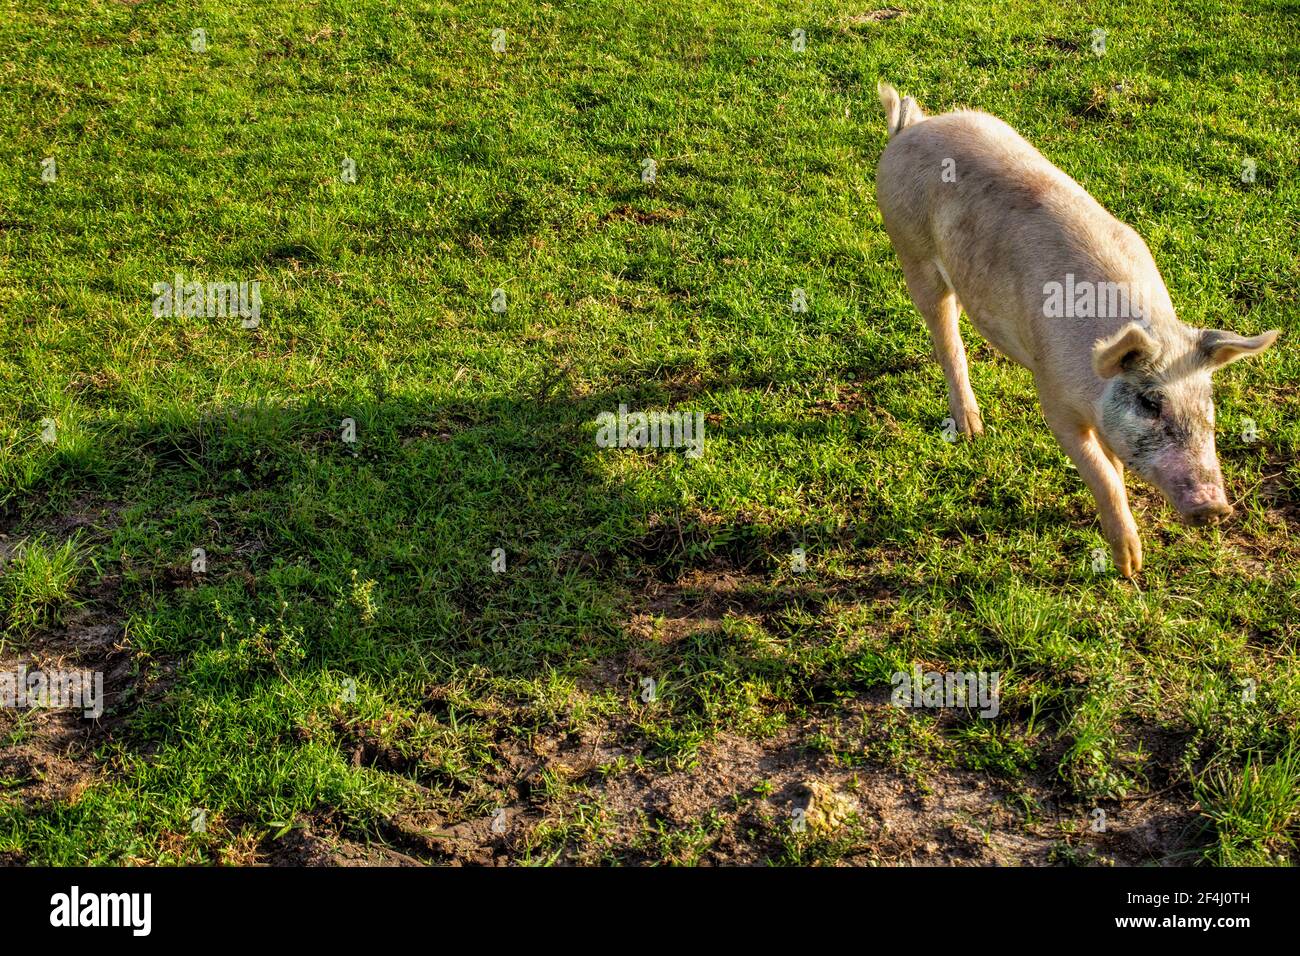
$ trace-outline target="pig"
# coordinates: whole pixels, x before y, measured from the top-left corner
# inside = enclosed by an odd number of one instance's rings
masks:
[[[1224,331],[1194,329],[1181,322],[1146,243],[999,118],[967,109],[930,117],[883,80],[877,90],[888,119],[889,140],[877,168],[877,203],[912,299],[925,321],[947,383],[949,413],[958,431],[968,438],[982,434],[983,422],[971,384],[957,317],[962,309],[990,345],[1031,372],[1044,418],[1096,500],[1102,528],[1119,574],[1132,578],[1142,567],[1142,545],[1127,499],[1124,476],[1126,466],[1159,490],[1189,524],[1213,525],[1231,514],[1216,453],[1211,372],[1238,359],[1263,352],[1278,338],[1276,329],[1250,337]]]

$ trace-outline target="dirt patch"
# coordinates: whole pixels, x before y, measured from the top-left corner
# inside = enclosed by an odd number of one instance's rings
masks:
[[[26,803],[75,802],[94,779],[83,758],[85,749],[75,726],[69,726],[70,720],[37,720],[26,722],[21,729],[23,743],[6,745],[0,751],[0,804],[21,801]],[[0,717],[0,739],[9,740],[18,735],[17,722],[7,717]]]
[[[542,860],[557,864],[651,864],[766,865],[776,862],[845,865],[1175,865],[1196,859],[1204,822],[1175,769],[1185,741],[1177,733],[1142,739],[1152,793],[1092,801],[1074,797],[1055,773],[1061,753],[1044,752],[1010,776],[971,764],[951,733],[968,716],[943,711],[937,719],[891,706],[887,686],[827,700],[811,695],[787,714],[788,724],[768,735],[720,732],[691,750],[662,751],[636,716],[637,679],[646,660],[695,633],[720,630],[728,619],[777,616],[793,602],[805,608],[827,598],[797,585],[773,593],[768,577],[714,554],[668,579],[647,578],[627,627],[629,648],[594,662],[577,687],[588,700],[628,699],[632,708],[584,707],[585,717],[552,714],[541,727],[520,731],[521,714],[493,709],[492,768],[474,770],[472,786],[429,775],[422,761],[400,752],[401,728],[335,727],[355,763],[408,778],[415,794],[408,809],[378,826],[378,838],[402,856],[434,865],[514,865]],[[824,585],[838,599],[893,600],[874,580]],[[303,864],[336,865],[323,845],[312,843],[298,851]],[[680,529],[663,529],[665,551],[682,549]],[[353,848],[351,859],[385,864],[382,859]],[[361,834],[344,834],[341,840],[364,843]],[[439,717],[439,703],[431,700],[427,713]]]
[[[122,724],[127,706],[143,689],[133,674],[130,655],[121,644],[122,630],[113,599],[119,579],[111,577],[95,588],[94,597],[75,610],[64,623],[21,652],[9,649],[0,655],[0,673],[13,675],[16,682],[37,673],[50,677],[56,673],[77,672],[92,675],[91,680],[102,681],[102,711],[97,718],[75,708],[0,708],[0,797],[0,802],[15,800],[40,803],[75,799],[93,780],[97,772],[93,750],[112,738],[114,731]]]
[[[666,209],[644,210],[635,208],[627,204],[623,204],[607,212],[600,218],[599,223],[604,223],[620,221],[632,221],[639,225],[649,225],[674,221],[684,216],[686,211],[679,209]]]
[[[430,862],[504,866],[538,858],[561,864],[658,864],[668,862],[732,865],[822,862],[840,865],[1111,865],[1176,864],[1193,858],[1202,823],[1189,796],[1175,787],[1144,796],[1092,802],[1071,798],[1050,771],[1025,770],[1013,779],[967,767],[949,751],[945,757],[910,744],[907,767],[894,766],[878,729],[926,718],[890,706],[887,688],[812,706],[811,712],[768,738],[719,733],[688,755],[667,760],[658,755],[632,716],[607,715],[576,728],[564,718],[529,735],[500,734],[493,744],[500,769],[481,775],[499,803],[464,819],[416,816],[394,822],[387,833],[403,851]],[[674,582],[649,581],[628,627],[631,635],[660,646],[722,625],[725,618],[763,613],[763,578],[750,572],[715,563],[683,572]],[[627,652],[596,661],[579,685],[586,694],[634,695],[641,652],[635,644]],[[1149,751],[1173,759],[1181,741],[1148,740]],[[844,725],[863,727],[863,738],[841,732]],[[944,713],[939,722],[946,726],[962,718]],[[1040,766],[1056,766],[1049,754]]]
[[[1091,806],[1057,800],[1043,781],[1017,789],[985,774],[938,766],[928,769],[922,781],[883,767],[846,768],[804,745],[817,722],[792,727],[766,741],[722,734],[700,748],[689,768],[673,771],[629,769],[618,773],[600,772],[620,758],[636,759],[638,750],[599,734],[558,736],[517,755],[521,781],[532,781],[532,796],[434,832],[422,826],[416,839],[394,827],[414,857],[430,862],[476,865],[519,864],[531,854],[562,864],[687,862],[720,865],[764,865],[774,861],[811,862],[796,855],[840,840],[844,846],[830,861],[838,865],[1010,865],[1175,863],[1195,834],[1196,814],[1176,800],[1161,797]],[[542,776],[567,782],[566,796],[543,799]],[[538,847],[546,832],[573,831],[560,845]]]
[[[835,22],[843,29],[849,29],[858,28],[899,19],[910,15],[907,11],[898,8],[886,7],[859,14],[840,17]]]
[[[1047,36],[1040,38],[1036,38],[1030,41],[1029,45],[1035,47],[1045,47],[1065,52],[1077,52],[1082,49],[1083,44],[1079,40],[1053,36]]]
[[[341,867],[391,866],[421,866],[422,860],[380,844],[364,844],[347,839],[322,822],[314,822],[304,828],[295,827],[279,838],[268,838],[259,846],[254,862],[268,866],[318,866]]]
[[[834,387],[835,394],[833,398],[817,400],[812,406],[813,413],[821,416],[844,415],[853,415],[870,406],[870,400],[857,386],[837,383]]]
[[[163,693],[172,673],[165,664],[147,678],[135,672],[131,654],[123,642],[120,575],[108,572],[92,585],[78,589],[73,605],[59,624],[26,639],[7,635],[0,645],[0,672],[24,681],[37,673],[49,679],[57,673],[87,673],[97,690],[100,714],[88,714],[84,707],[0,707],[0,803],[45,804],[55,802],[75,802],[100,772],[93,752],[112,740],[143,696]],[[49,525],[35,531],[65,539],[75,534],[99,538],[117,524],[121,506],[81,498]],[[0,550],[7,556],[20,539],[12,533],[0,536]]]
[[[685,573],[678,581],[669,586],[652,580],[644,595],[644,610],[634,615],[627,626],[633,636],[668,644],[697,631],[717,629],[725,616],[750,614],[764,582],[760,576],[738,571],[697,569]]]

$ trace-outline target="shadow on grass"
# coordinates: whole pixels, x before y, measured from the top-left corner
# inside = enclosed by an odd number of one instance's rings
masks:
[[[232,827],[258,829],[304,814],[341,812],[352,832],[391,835],[378,799],[337,776],[339,759],[411,780],[441,801],[485,812],[504,791],[527,803],[526,785],[499,772],[515,745],[574,717],[564,688],[575,683],[634,704],[645,673],[659,674],[665,685],[666,713],[610,718],[629,750],[653,759],[681,756],[714,733],[746,725],[754,715],[746,685],[774,688],[782,710],[833,707],[846,696],[878,692],[898,664],[897,655],[850,647],[820,631],[815,621],[831,604],[924,601],[933,588],[886,566],[813,584],[779,572],[792,547],[904,548],[911,530],[868,490],[863,522],[853,526],[711,521],[665,490],[650,498],[617,479],[606,455],[646,453],[600,449],[595,442],[595,416],[618,407],[663,408],[658,382],[575,398],[558,371],[514,396],[436,403],[405,395],[218,408],[85,432],[71,450],[55,447],[22,504],[11,501],[2,526],[11,537],[43,530],[79,534],[94,547],[97,577],[82,590],[86,605],[54,629],[19,637],[18,650],[107,672],[106,718],[80,728],[83,760],[103,754],[149,805],[134,815],[145,832],[181,834],[188,807],[204,806]],[[26,827],[79,831],[95,853],[113,859],[132,838],[99,832],[97,812],[56,792],[28,803]],[[828,420],[777,426],[717,426],[724,439],[783,429],[815,443]],[[724,623],[733,614],[757,620],[796,646],[794,654]],[[674,402],[699,402],[722,383],[701,378],[673,389]],[[639,616],[687,623],[678,635],[635,626]],[[718,593],[718,581],[737,574],[743,586]]]

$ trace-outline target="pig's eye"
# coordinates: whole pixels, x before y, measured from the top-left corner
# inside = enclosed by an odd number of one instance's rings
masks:
[[[1151,396],[1140,393],[1137,397],[1137,404],[1144,415],[1151,418],[1158,418],[1162,410],[1162,405],[1158,396]]]

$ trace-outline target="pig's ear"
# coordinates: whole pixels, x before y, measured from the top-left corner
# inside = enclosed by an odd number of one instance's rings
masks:
[[[1136,323],[1130,323],[1115,334],[1094,344],[1092,354],[1093,368],[1101,378],[1108,379],[1139,364],[1148,364],[1154,361],[1158,348],[1156,341]]]
[[[1206,364],[1213,370],[1245,357],[1257,354],[1270,347],[1279,335],[1279,330],[1271,330],[1252,337],[1245,337],[1232,332],[1213,330],[1203,330],[1200,335],[1199,348]]]

